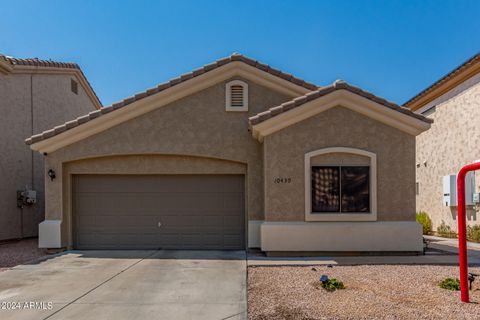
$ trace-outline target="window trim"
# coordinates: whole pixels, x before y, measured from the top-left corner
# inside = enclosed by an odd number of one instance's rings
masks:
[[[305,154],[305,221],[377,221],[377,165],[376,154],[371,152],[360,149],[345,147],[330,147],[309,152]],[[311,197],[312,193],[311,176],[311,158],[330,153],[342,153],[358,155],[367,157],[370,161],[370,213],[364,213],[362,212],[356,213],[326,212],[318,213],[312,212],[312,206]],[[355,166],[348,164],[328,164],[334,166]]]
[[[235,80],[228,82],[225,87],[226,89],[226,111],[240,112],[244,112],[248,111],[248,85],[246,82],[239,80]],[[231,106],[231,87],[234,86],[241,86],[243,89],[243,107],[235,107]]]

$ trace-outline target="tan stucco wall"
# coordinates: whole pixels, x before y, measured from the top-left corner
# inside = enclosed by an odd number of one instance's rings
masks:
[[[54,169],[57,173],[57,179],[47,183],[47,199],[46,218],[51,219],[65,219],[66,213],[61,204],[68,203],[68,191],[62,189],[62,182],[68,186],[67,176],[71,173],[65,163],[81,159],[111,155],[184,155],[196,157],[219,159],[243,164],[247,171],[247,209],[249,219],[258,220],[263,219],[262,150],[261,144],[253,138],[248,130],[248,117],[269,108],[280,104],[292,98],[246,80],[249,85],[249,112],[225,112],[225,82],[223,82],[162,107],[129,121],[56,151],[48,155],[45,170]],[[127,164],[123,173],[135,173],[136,169]],[[91,171],[96,171],[97,164],[91,162]],[[184,173],[189,173],[190,169],[186,168]],[[208,173],[207,166],[204,173]]]
[[[343,107],[335,107],[301,122],[286,128],[266,137],[264,141],[265,166],[265,221],[305,221],[305,177],[304,169],[306,153],[323,148],[334,147],[348,147],[360,149],[375,153],[377,157],[377,209],[379,221],[413,221],[415,217],[415,170],[412,166],[415,159],[415,137]],[[291,183],[275,183],[276,177],[291,178]],[[353,156],[349,160],[362,162],[362,158]],[[334,155],[324,161],[341,159]]]
[[[0,120],[0,126],[1,134],[0,145],[2,152],[0,163],[1,176],[0,183],[0,240],[7,239],[33,236],[37,235],[39,222],[43,221],[44,211],[44,173],[43,156],[30,150],[23,140],[34,134],[51,128],[66,121],[94,110],[94,106],[80,84],[78,96],[70,91],[70,79],[75,76],[59,74],[25,74],[11,73],[9,74],[0,74],[0,109],[2,113]],[[16,191],[26,187],[37,190],[38,203],[32,207],[16,208]],[[20,226],[23,217],[23,228]]]
[[[419,184],[419,194],[416,198],[417,210],[426,211],[432,219],[434,232],[440,224],[442,220],[456,230],[457,226],[456,216],[457,212],[456,207],[447,207],[443,205],[443,176],[456,174],[464,164],[468,164],[480,159],[480,127],[479,123],[480,113],[480,73],[434,101],[422,109],[436,106],[436,111],[429,115],[434,121],[430,129],[417,137],[417,151],[416,164],[420,165],[416,168],[417,180]],[[467,224],[480,224],[479,209],[472,206],[467,209]],[[479,189],[480,176],[477,172],[476,179],[476,193]]]

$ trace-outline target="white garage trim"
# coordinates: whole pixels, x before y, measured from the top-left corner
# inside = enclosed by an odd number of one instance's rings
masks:
[[[261,246],[261,231],[260,231],[262,223],[265,222],[262,220],[252,220],[248,221],[248,248],[260,248]]]
[[[62,220],[45,220],[39,224],[39,248],[62,248],[61,241],[61,228]]]

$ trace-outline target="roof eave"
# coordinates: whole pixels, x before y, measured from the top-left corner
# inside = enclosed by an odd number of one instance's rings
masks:
[[[10,73],[11,72],[13,68],[11,64],[2,56],[0,54],[0,72],[6,74]]]
[[[258,69],[241,61],[233,61],[209,71],[183,81],[172,80],[174,84],[167,85],[160,91],[151,89],[126,99],[122,102],[90,113],[65,124],[26,139],[25,144],[29,144],[31,149],[42,153],[50,153],[78,141],[146,113],[166,105],[183,97],[207,88],[216,83],[238,76],[246,78],[273,89],[284,93],[292,97],[298,96],[310,92],[307,88]]]
[[[387,107],[360,95],[344,89],[333,91],[301,105],[262,121],[258,123],[251,123],[250,127],[253,137],[262,142],[265,137],[276,132],[334,107],[339,106],[345,107],[405,132],[415,136],[429,129],[431,121],[430,119],[423,120]]]
[[[414,112],[418,110],[427,104],[433,101],[474,76],[480,73],[480,54],[477,54],[461,65],[434,83],[403,104]]]

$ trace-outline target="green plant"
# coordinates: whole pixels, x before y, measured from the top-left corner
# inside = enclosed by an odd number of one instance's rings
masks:
[[[471,241],[478,242],[480,242],[480,225],[474,225],[472,226],[467,226],[467,239]]]
[[[326,281],[321,283],[321,286],[328,291],[332,292],[339,289],[343,289],[345,288],[344,283],[334,278],[331,279],[329,279]]]
[[[432,230],[432,221],[426,212],[422,211],[420,211],[416,213],[416,220],[418,223],[422,225],[423,230],[423,234],[426,235],[430,234]]]
[[[437,232],[440,236],[448,238],[456,238],[457,236],[456,232],[454,232],[448,224],[447,226],[443,220],[442,219],[442,223],[437,228]]]
[[[456,279],[450,278],[446,278],[439,283],[439,287],[445,289],[455,291],[459,291],[460,289],[460,283],[459,279],[455,278]]]

